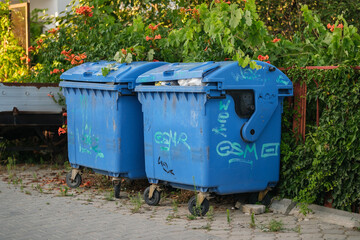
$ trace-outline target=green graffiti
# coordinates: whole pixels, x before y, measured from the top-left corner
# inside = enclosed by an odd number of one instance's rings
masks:
[[[258,158],[256,150],[256,143],[250,144],[252,145],[246,144],[245,149],[244,151],[241,145],[242,144],[235,142],[231,142],[226,140],[221,142],[217,145],[216,150],[217,154],[222,157],[226,157],[232,155],[233,155],[237,156],[242,158],[233,158],[229,160],[229,163],[233,163],[238,162],[246,163],[252,165],[254,161],[250,160],[246,159],[248,153],[252,153],[257,161],[259,159]]]
[[[230,100],[227,101],[225,105],[222,100],[219,102],[220,107],[219,105],[219,110],[221,111],[222,110],[227,111],[230,103]]]
[[[154,138],[155,143],[163,145],[159,148],[163,151],[170,151],[172,145],[175,147],[180,144],[182,144],[186,146],[190,151],[191,149],[191,148],[187,142],[187,134],[185,133],[180,133],[178,136],[177,132],[172,132],[172,130],[168,131],[170,132],[159,132],[159,131],[155,133]]]
[[[80,152],[82,153],[91,154],[96,153],[96,159],[99,158],[104,158],[104,155],[99,148],[99,138],[93,135],[92,133],[92,129],[87,126],[89,125],[86,124],[82,134],[81,135],[79,134],[78,129],[76,129],[76,133],[78,137],[79,149]]]
[[[277,79],[276,80],[277,83],[280,83],[284,85],[288,85],[289,84],[289,80],[284,78],[283,76],[279,75]]]

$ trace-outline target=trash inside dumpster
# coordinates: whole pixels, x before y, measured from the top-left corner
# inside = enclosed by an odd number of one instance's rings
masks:
[[[120,178],[125,177],[133,179],[140,178],[145,178],[143,144],[143,124],[141,106],[134,92],[136,78],[142,73],[165,64],[160,62],[136,62],[129,64],[123,64],[112,62],[101,61],[93,63],[86,63],[72,68],[61,75],[63,91],[66,98],[68,122],[68,146],[69,160],[73,170],[67,174],[67,184],[71,187],[78,187],[81,183],[80,169],[84,167],[90,168],[99,173],[113,177],[115,189],[115,196],[119,198],[120,186]],[[103,77],[102,69],[111,66],[109,74]]]
[[[145,201],[151,205],[156,205],[160,199],[160,184],[168,184],[174,187],[191,190],[195,188],[200,193],[189,201],[189,209],[192,214],[203,215],[207,212],[209,205],[207,198],[211,192],[219,195],[247,192],[257,192],[275,186],[279,179],[281,123],[282,103],[284,98],[292,95],[293,90],[291,81],[279,70],[267,63],[257,62],[262,68],[258,70],[240,67],[237,62],[206,62],[204,63],[184,63],[168,64],[149,71],[139,76],[137,80],[138,85],[135,90],[142,105],[144,121],[145,166],[146,174],[151,185],[144,193]],[[194,207],[198,204],[202,207],[197,211]]]

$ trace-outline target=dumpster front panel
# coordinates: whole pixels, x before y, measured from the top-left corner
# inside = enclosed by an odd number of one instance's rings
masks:
[[[208,162],[208,148],[209,144],[206,130],[207,126],[206,118],[204,118],[205,110],[206,94],[200,93],[187,93],[145,92],[138,95],[142,103],[144,118],[145,163],[147,176],[150,179],[157,179],[165,181],[193,186],[193,176],[196,176],[195,180],[197,185],[208,185],[209,178],[207,166]]]
[[[65,88],[64,93],[65,93],[68,109],[68,135],[69,157],[70,163],[75,167],[83,166],[91,168],[99,172],[112,176],[120,176],[129,177],[128,174],[136,178],[145,177],[143,159],[143,148],[141,143],[142,131],[142,117],[140,104],[135,96],[120,96],[117,90],[110,91],[106,90],[74,88]],[[132,128],[134,132],[128,133]]]

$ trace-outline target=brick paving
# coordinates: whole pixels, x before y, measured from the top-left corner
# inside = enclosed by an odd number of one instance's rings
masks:
[[[134,206],[125,192],[121,192],[121,199],[114,201],[106,201],[103,195],[93,195],[92,191],[70,190],[69,192],[72,196],[61,197],[53,192],[44,190],[36,190],[36,186],[21,188],[19,184],[14,184],[0,181],[0,239],[134,239],[225,239],[278,240],[343,239],[351,240],[360,239],[360,231],[326,223],[313,219],[299,219],[295,216],[272,213],[267,213],[255,216],[255,228],[250,228],[251,216],[234,209],[230,205],[220,204],[216,206],[213,214],[202,218],[190,219],[186,204],[179,204],[176,210],[170,201],[162,200],[159,206],[151,207],[144,204],[134,214]],[[269,226],[270,222],[277,223],[281,222],[281,230],[275,233]],[[32,176],[31,170],[26,170],[28,176]],[[231,210],[229,216],[225,213],[227,208]],[[6,173],[2,172],[0,176],[3,180]],[[212,206],[217,204],[211,202]]]

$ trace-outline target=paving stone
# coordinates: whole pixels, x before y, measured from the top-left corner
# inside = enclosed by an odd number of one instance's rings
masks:
[[[338,229],[334,228],[336,229],[327,229],[323,230],[323,233],[326,234],[340,234],[338,235],[343,234],[345,233],[345,230],[343,229]]]
[[[313,240],[324,239],[322,238],[323,234],[319,233],[310,234],[306,233],[306,234],[301,233],[300,236],[302,240]]]
[[[360,231],[348,230],[346,230],[345,233],[346,235],[351,236],[359,236],[359,240],[360,238]]]
[[[350,240],[359,240],[360,238],[360,236],[349,236],[345,239]]]
[[[261,214],[265,212],[265,206],[263,205],[250,204],[246,204],[242,206],[242,210],[244,213],[248,213],[250,214],[254,213],[255,214]]]
[[[296,204],[296,203],[289,199],[283,199],[279,200],[273,200],[272,204],[270,206],[270,210],[274,211],[275,212],[285,214],[289,214],[293,207],[294,208]]]
[[[347,238],[347,236],[343,234],[324,234],[323,237],[323,239],[328,240],[343,240]]]

